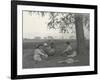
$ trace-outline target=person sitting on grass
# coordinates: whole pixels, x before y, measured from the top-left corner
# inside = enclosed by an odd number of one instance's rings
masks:
[[[75,57],[76,55],[76,51],[74,51],[72,47],[70,42],[66,42],[66,48],[63,52],[63,54],[66,54],[68,58],[69,57]]]
[[[49,44],[49,45],[46,43],[44,43],[44,50],[48,55],[49,56],[53,56],[55,53],[54,43]]]
[[[42,61],[42,57],[43,55],[46,59],[48,57],[47,53],[46,55],[42,48],[44,46],[40,44],[41,45],[37,45],[34,51],[34,56],[33,57],[36,62],[38,62]]]

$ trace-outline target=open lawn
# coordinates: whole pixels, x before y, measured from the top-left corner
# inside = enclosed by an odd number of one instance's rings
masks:
[[[33,61],[34,49],[34,45],[38,43],[43,43],[47,41],[45,40],[24,40],[23,43],[23,59],[22,57],[23,61],[22,60],[23,64],[23,68],[25,69],[32,68],[38,68],[53,67],[63,67],[67,66],[65,67],[70,66],[84,66],[89,65],[89,42],[88,40],[84,41],[86,42],[85,54],[78,53],[76,57],[72,58],[79,61],[78,62],[72,63],[59,63],[59,61],[64,61],[62,60],[68,59],[68,57],[64,55],[61,55],[63,50],[65,49],[65,42],[67,41],[71,42],[73,49],[76,50],[77,46],[77,41],[75,40],[54,40],[55,46],[56,44],[56,51],[54,55],[53,56],[49,56],[47,59],[43,59],[41,62],[37,63],[35,63],[34,59]]]

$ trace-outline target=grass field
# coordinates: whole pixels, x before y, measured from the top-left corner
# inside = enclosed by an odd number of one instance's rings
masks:
[[[38,43],[43,43],[48,41],[46,40],[24,40],[23,43],[23,59],[22,57],[23,61],[22,59],[23,64],[23,68],[25,69],[32,68],[38,68],[53,67],[62,67],[67,66],[65,67],[70,66],[84,66],[89,65],[89,41],[87,40],[84,42],[86,43],[85,54],[82,54],[80,53],[75,57],[72,59],[79,60],[79,62],[73,63],[67,64],[69,63],[57,63],[60,61],[67,59],[67,57],[62,55],[61,55],[63,50],[64,50],[65,47],[64,46],[66,41],[67,41],[71,42],[73,49],[75,49],[76,51],[77,45],[77,41],[75,40],[54,40],[53,42],[55,43],[56,47],[56,51],[54,55],[53,56],[49,56],[47,59],[43,59],[41,62],[37,63],[35,63],[34,59],[33,61],[34,49],[34,45]]]

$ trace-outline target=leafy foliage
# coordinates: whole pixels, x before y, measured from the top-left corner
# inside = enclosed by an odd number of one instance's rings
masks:
[[[78,14],[76,13],[69,13],[65,12],[67,13],[63,12],[51,12],[37,11],[29,11],[30,16],[31,15],[34,14],[41,15],[43,18],[45,15],[49,15],[49,21],[47,25],[49,29],[59,29],[60,31],[60,33],[66,33],[67,32],[68,34],[70,30],[72,33],[74,32],[73,27],[75,24],[75,14]],[[85,14],[84,12],[83,17],[83,23],[85,27],[89,30],[89,25],[90,27],[89,23],[90,19],[89,21],[89,14]]]
[[[71,28],[72,30],[72,26],[68,26],[73,23],[74,23],[74,14],[70,13],[51,13],[48,24],[49,29],[53,29],[51,28],[56,29],[60,29],[60,32],[63,33],[68,32],[68,29]]]

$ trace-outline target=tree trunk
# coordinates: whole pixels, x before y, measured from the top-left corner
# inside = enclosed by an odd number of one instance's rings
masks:
[[[85,52],[85,41],[84,36],[83,23],[83,15],[79,14],[75,14],[75,20],[76,32],[77,44],[77,48],[78,54],[84,54]]]

